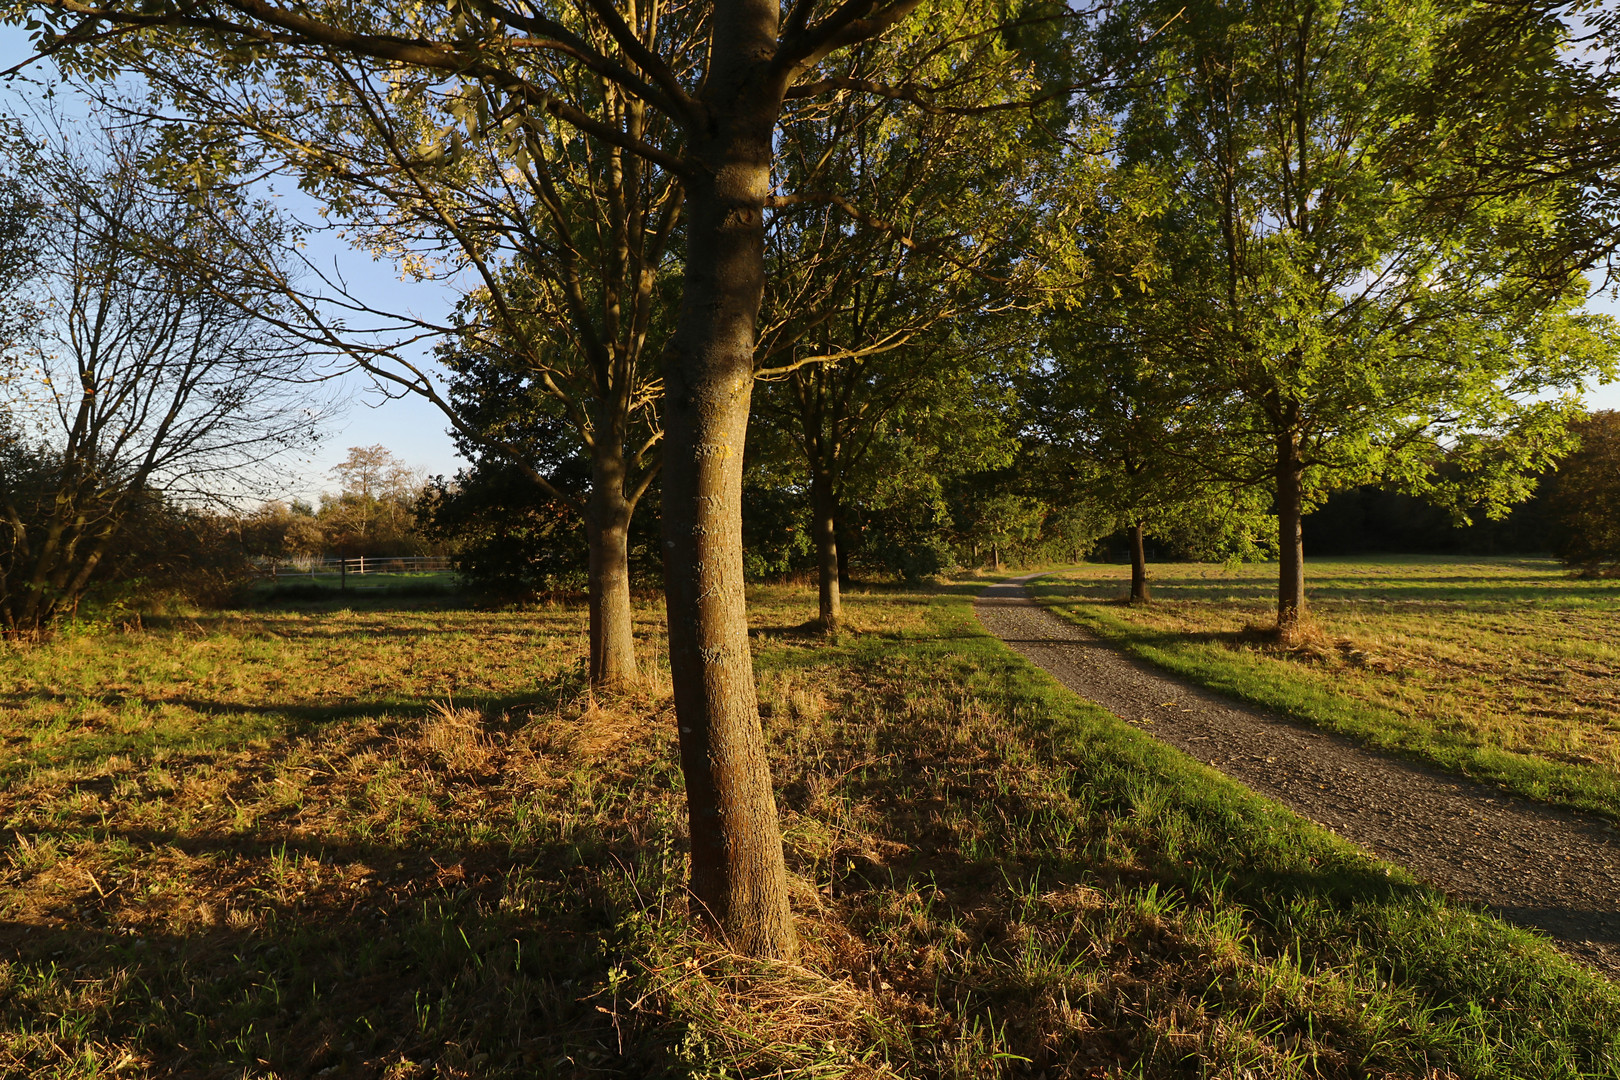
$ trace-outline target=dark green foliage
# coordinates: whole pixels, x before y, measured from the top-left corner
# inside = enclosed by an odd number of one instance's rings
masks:
[[[108,494],[97,477],[84,478],[72,493],[78,509],[91,524],[116,513],[118,542],[97,559],[71,562],[76,577],[34,572],[43,564],[48,532],[41,527],[70,478],[61,454],[0,429],[0,504],[8,525],[0,531],[0,625],[22,633],[40,629],[22,617],[31,594],[43,598],[37,609],[52,611],[53,619],[85,614],[95,618],[115,617],[164,596],[179,596],[193,601],[216,602],[231,596],[247,572],[246,557],[228,518],[178,505],[150,487]]]
[[[750,582],[759,582],[810,569],[814,563],[814,550],[806,523],[808,516],[808,496],[801,487],[780,480],[757,468],[750,468],[744,477],[742,521],[745,575]]]
[[[1544,554],[1551,550],[1547,498],[1552,474],[1547,474],[1534,497],[1516,506],[1505,518],[1478,520],[1460,526],[1450,512],[1422,498],[1372,485],[1338,491],[1304,521],[1306,548],[1319,556],[1382,553],[1434,554]]]
[[[89,610],[115,613],[127,606],[145,608],[168,597],[211,606],[234,599],[251,569],[229,518],[203,510],[179,506],[155,491],[147,491],[127,509],[119,550],[97,567],[87,599]]]
[[[452,481],[440,476],[431,480],[415,511],[426,538],[455,545],[454,563],[462,578],[472,586],[502,594],[517,595],[584,587],[587,568],[587,549],[581,515],[540,489],[520,470],[485,459],[473,468],[461,470]],[[576,459],[557,469],[558,483],[583,484],[584,464]]]
[[[1595,412],[1572,425],[1580,440],[1580,446],[1561,463],[1548,509],[1553,522],[1551,537],[1554,552],[1569,567],[1585,575],[1610,576],[1620,572],[1620,413],[1608,410]]]
[[[934,575],[944,573],[957,565],[958,559],[950,543],[940,534],[938,522],[920,513],[908,513],[905,507],[891,507],[864,516],[864,525],[860,537],[861,563],[912,583]]]

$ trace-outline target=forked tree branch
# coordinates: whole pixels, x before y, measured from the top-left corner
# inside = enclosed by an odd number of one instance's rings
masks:
[[[773,73],[790,87],[804,71],[809,70],[839,48],[874,38],[903,21],[921,4],[923,0],[891,0],[887,4],[877,0],[846,0],[838,8],[817,23],[808,26],[782,41],[772,62]],[[790,20],[796,19],[802,24],[806,16],[790,10]],[[800,6],[808,7],[807,0],[800,0]]]
[[[668,97],[668,105],[658,106],[650,99],[646,99],[679,122],[691,121],[694,113],[694,103],[665,61],[646,45],[632,27],[628,25],[610,0],[582,0],[602,21],[604,27],[631,60],[652,78]]]

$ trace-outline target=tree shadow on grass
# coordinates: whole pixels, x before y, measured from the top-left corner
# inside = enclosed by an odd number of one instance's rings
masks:
[[[946,777],[963,774],[943,760],[924,763],[912,745],[879,740],[877,748],[909,762],[897,774],[880,768],[849,784],[851,802],[873,808],[900,854],[880,861],[853,849],[835,857],[823,891],[858,922],[877,920],[915,896],[911,918],[945,928],[936,940],[913,946],[927,953],[944,948],[956,960],[923,969],[908,962],[915,952],[885,950],[885,960],[873,976],[953,1017],[959,1026],[999,1029],[1004,1040],[997,1052],[1028,1059],[1031,1074],[1090,1075],[1088,1062],[1145,1063],[1144,1042],[1154,1017],[1166,1013],[1172,1000],[1201,1001],[1211,1017],[1249,1020],[1282,1042],[1308,1022],[1258,987],[1211,991],[1224,973],[1207,944],[1154,913],[1214,908],[1239,914],[1261,955],[1278,956],[1293,946],[1295,962],[1333,968],[1343,957],[1311,954],[1315,943],[1298,941],[1288,919],[1302,907],[1404,909],[1428,894],[1420,887],[1392,878],[1365,860],[1336,859],[1331,870],[1233,864],[1230,850],[1186,851],[1174,856],[1142,847],[1134,864],[1104,855],[1106,819],[1129,820],[1136,812],[1130,805],[1097,806],[1070,843],[1029,850],[1029,837],[1002,836],[1004,855],[972,857],[963,852],[963,834],[942,825],[970,805],[979,821],[998,821],[1012,829],[1043,817],[1041,801]],[[1050,1011],[1073,988],[1063,971],[1090,971],[1086,1030],[1055,1028]],[[1333,1033],[1334,1051],[1376,1059],[1377,1033],[1350,1029]],[[921,772],[941,777],[941,787],[921,796],[905,781]],[[1065,911],[1065,897],[1096,897]],[[1161,1062],[1144,1075],[1175,1075]],[[1210,893],[1219,878],[1220,900]],[[1089,785],[1082,771],[1073,782]]]
[[[750,638],[770,637],[811,642],[829,639],[831,636],[824,629],[818,617],[795,624],[776,623],[772,624],[751,625],[747,633]]]
[[[667,767],[617,764],[579,775],[586,714],[530,732],[502,699],[486,699],[483,718],[449,712],[402,725],[366,725],[316,741],[286,737],[249,752],[190,762],[184,749],[163,758],[166,781],[137,760],[114,761],[94,776],[48,775],[29,781],[30,810],[0,842],[6,905],[0,927],[0,1031],[0,1075],[39,1075],[101,1053],[100,1069],[141,1064],[164,1076],[567,1077],[677,1076],[681,1026],[660,1013],[656,994],[637,1011],[616,997],[679,897],[681,856],[656,797],[643,807],[629,793],[671,787]]]
[[[60,1066],[62,1052],[103,1048],[105,1069],[122,1052],[168,1076],[210,1077],[270,1071],[283,1076],[593,1076],[673,1076],[671,1036],[656,1017],[637,1027],[611,995],[615,973],[628,960],[622,925],[632,909],[638,852],[559,844],[506,848],[438,850],[324,843],[317,838],[289,838],[281,842],[124,832],[108,837],[166,861],[181,857],[207,868],[182,899],[140,892],[139,873],[84,873],[74,890],[58,890],[55,909],[0,923],[0,955],[10,967],[10,993],[0,999],[0,1026],[13,1033],[33,1031],[49,1015],[52,1038],[14,1034],[0,1061],[13,1076]],[[143,905],[165,916],[143,920]]]
[[[1566,579],[1515,584],[1498,578],[1463,575],[1384,575],[1358,580],[1342,573],[1314,578],[1307,573],[1306,592],[1310,600],[1354,604],[1512,604],[1552,607],[1568,604],[1600,604],[1620,606],[1620,587],[1581,583]],[[1153,576],[1149,579],[1156,599],[1163,601],[1228,602],[1233,598],[1258,603],[1274,601],[1276,582],[1253,578]],[[1114,596],[1121,584],[1111,578],[1092,581],[1037,582],[1035,587],[1043,597],[1094,602]]]
[[[76,704],[89,701],[110,709],[134,708],[149,712],[168,706],[182,708],[201,720],[182,746],[174,747],[174,732],[143,725],[127,731],[109,727],[77,733],[63,743],[45,739],[38,745],[16,746],[0,768],[0,777],[15,777],[39,769],[77,768],[115,754],[150,753],[167,745],[173,755],[198,750],[216,752],[237,750],[267,739],[310,738],[329,726],[358,721],[375,721],[383,725],[372,741],[383,746],[394,731],[448,708],[479,714],[485,727],[498,734],[518,730],[534,716],[555,713],[585,690],[583,677],[536,687],[534,692],[520,695],[476,695],[412,698],[385,698],[328,705],[229,702],[199,698],[106,694],[89,696],[38,691],[0,694],[0,706],[22,710],[42,702]]]

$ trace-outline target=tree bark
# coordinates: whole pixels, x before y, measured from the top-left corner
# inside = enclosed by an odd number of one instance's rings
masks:
[[[813,533],[818,555],[819,621],[823,631],[831,632],[837,629],[841,614],[840,556],[836,526],[836,497],[831,476],[824,470],[817,469],[812,472],[812,492]]]
[[[622,456],[600,454],[593,462],[593,482],[585,513],[589,556],[589,610],[590,678],[593,688],[606,689],[624,688],[640,681],[634,642],[628,554],[629,529],[634,506],[624,493]]]
[[[1132,570],[1130,601],[1134,603],[1148,603],[1150,598],[1145,557],[1145,528],[1143,522],[1138,521],[1132,524],[1130,531]]]
[[[763,208],[769,186],[773,131],[782,89],[765,85],[764,59],[774,51],[778,6],[756,0],[730,12],[714,36],[702,124],[694,128],[684,288],[677,326],[665,354],[663,526],[670,660],[691,834],[690,894],[695,915],[717,928],[732,948],[754,956],[789,957],[797,952],[778,818],[757,706],[747,628],[741,536],[741,488],[744,447],[753,379],[753,352],[764,279]]]
[[[1286,428],[1277,438],[1276,481],[1279,536],[1279,581],[1277,621],[1279,631],[1286,634],[1302,623],[1306,616],[1302,530],[1302,485],[1303,471],[1297,433]]]
[[[849,553],[853,545],[846,525],[840,515],[835,521],[837,544],[837,578],[840,591],[847,591],[850,586]]]

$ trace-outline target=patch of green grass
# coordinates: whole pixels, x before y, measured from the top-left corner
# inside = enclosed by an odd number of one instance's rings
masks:
[[[256,605],[281,603],[291,601],[318,601],[351,598],[364,602],[409,598],[433,598],[454,596],[464,588],[458,575],[451,571],[424,571],[420,572],[389,572],[341,575],[324,572],[318,575],[305,575],[289,572],[274,578],[262,578],[251,583],[245,591],[244,602]]]
[[[612,699],[582,691],[583,610],[240,613],[0,654],[0,734],[34,756],[0,778],[0,1075],[751,1077],[1614,1076],[1620,1057],[1620,993],[1526,934],[1442,898],[1070,695],[978,629],[966,590],[848,594],[846,628],[832,641],[803,630],[815,597],[804,589],[762,588],[751,596],[760,692],[805,951],[798,964],[748,962],[692,931],[684,910],[685,815],[655,609],[643,610],[648,685]],[[133,734],[115,726],[130,701],[165,719]],[[255,729],[234,738],[214,720],[262,706]]]
[[[1032,582],[1036,598],[1131,653],[1200,684],[1378,747],[1501,785],[1526,796],[1620,818],[1620,618],[1620,583],[1571,578],[1549,559],[1384,558],[1309,563],[1308,594],[1314,633],[1285,648],[1264,631],[1274,600],[1274,566],[1174,565],[1157,569],[1153,604],[1135,607],[1116,602],[1129,569],[1097,564]]]

